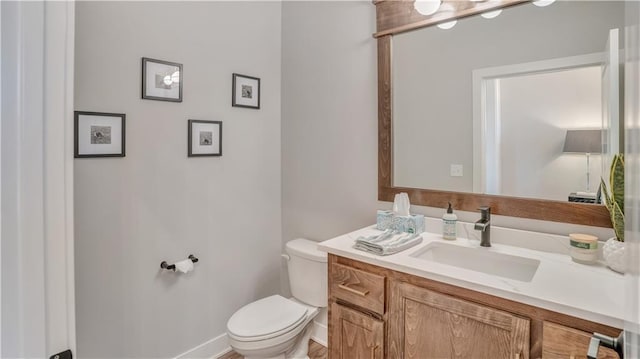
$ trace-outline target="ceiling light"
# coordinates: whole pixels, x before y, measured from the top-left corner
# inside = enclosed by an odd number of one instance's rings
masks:
[[[539,7],[544,7],[550,5],[556,1],[554,0],[537,0],[533,1],[533,4]]]
[[[457,20],[454,20],[450,21],[438,24],[437,27],[445,30],[453,28],[457,23]]]
[[[482,13],[481,16],[486,19],[492,19],[496,17],[501,14],[502,10],[501,8],[500,10],[498,10]]]
[[[437,12],[441,4],[441,0],[415,0],[414,5],[415,10],[419,12],[421,14],[426,16],[431,15]]]

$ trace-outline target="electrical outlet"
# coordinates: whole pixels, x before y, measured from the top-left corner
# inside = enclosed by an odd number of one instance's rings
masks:
[[[463,175],[463,165],[459,164],[451,164],[450,169],[450,176],[453,177],[462,177]]]

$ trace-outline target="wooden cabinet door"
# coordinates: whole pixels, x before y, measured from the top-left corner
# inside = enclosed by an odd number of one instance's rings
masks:
[[[330,321],[329,349],[330,347],[329,355],[330,359],[382,359],[384,354],[384,325],[382,321],[373,317],[333,302],[331,306]]]
[[[390,281],[390,294],[388,310],[388,358],[425,359],[435,358],[516,359],[529,359],[530,324],[528,319],[524,319],[505,312],[452,297],[399,281]]]
[[[543,325],[542,355],[542,359],[586,359],[592,334],[572,328],[557,324],[545,321]],[[619,359],[618,355],[614,350],[600,346],[597,359]]]

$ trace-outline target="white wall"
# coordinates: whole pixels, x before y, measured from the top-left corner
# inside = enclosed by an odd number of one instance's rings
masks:
[[[127,157],[107,159],[76,159],[75,168],[78,357],[153,358],[175,356],[225,332],[227,320],[239,307],[260,297],[278,292],[280,281],[281,216],[280,129],[281,3],[272,2],[78,2],[76,12],[76,110],[126,113]],[[140,100],[141,58],[145,56],[184,64],[183,103]],[[187,158],[187,119],[223,120],[223,157]],[[233,71],[261,78],[261,110],[231,107],[231,80]],[[189,253],[201,258],[193,273],[180,275],[160,270],[160,262],[185,259]]]
[[[301,236],[316,240],[324,240],[371,223],[375,220],[375,209],[377,205],[377,89],[376,41],[371,36],[375,29],[375,7],[368,1],[349,2],[283,2],[282,67],[283,71],[282,90],[282,140],[283,233],[285,241]]]

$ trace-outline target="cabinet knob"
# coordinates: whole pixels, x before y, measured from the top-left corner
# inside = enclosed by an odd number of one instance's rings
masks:
[[[339,288],[350,292],[352,293],[363,297],[369,294],[369,291],[367,290],[362,291],[352,288],[347,285],[343,283],[342,283],[338,285]]]

